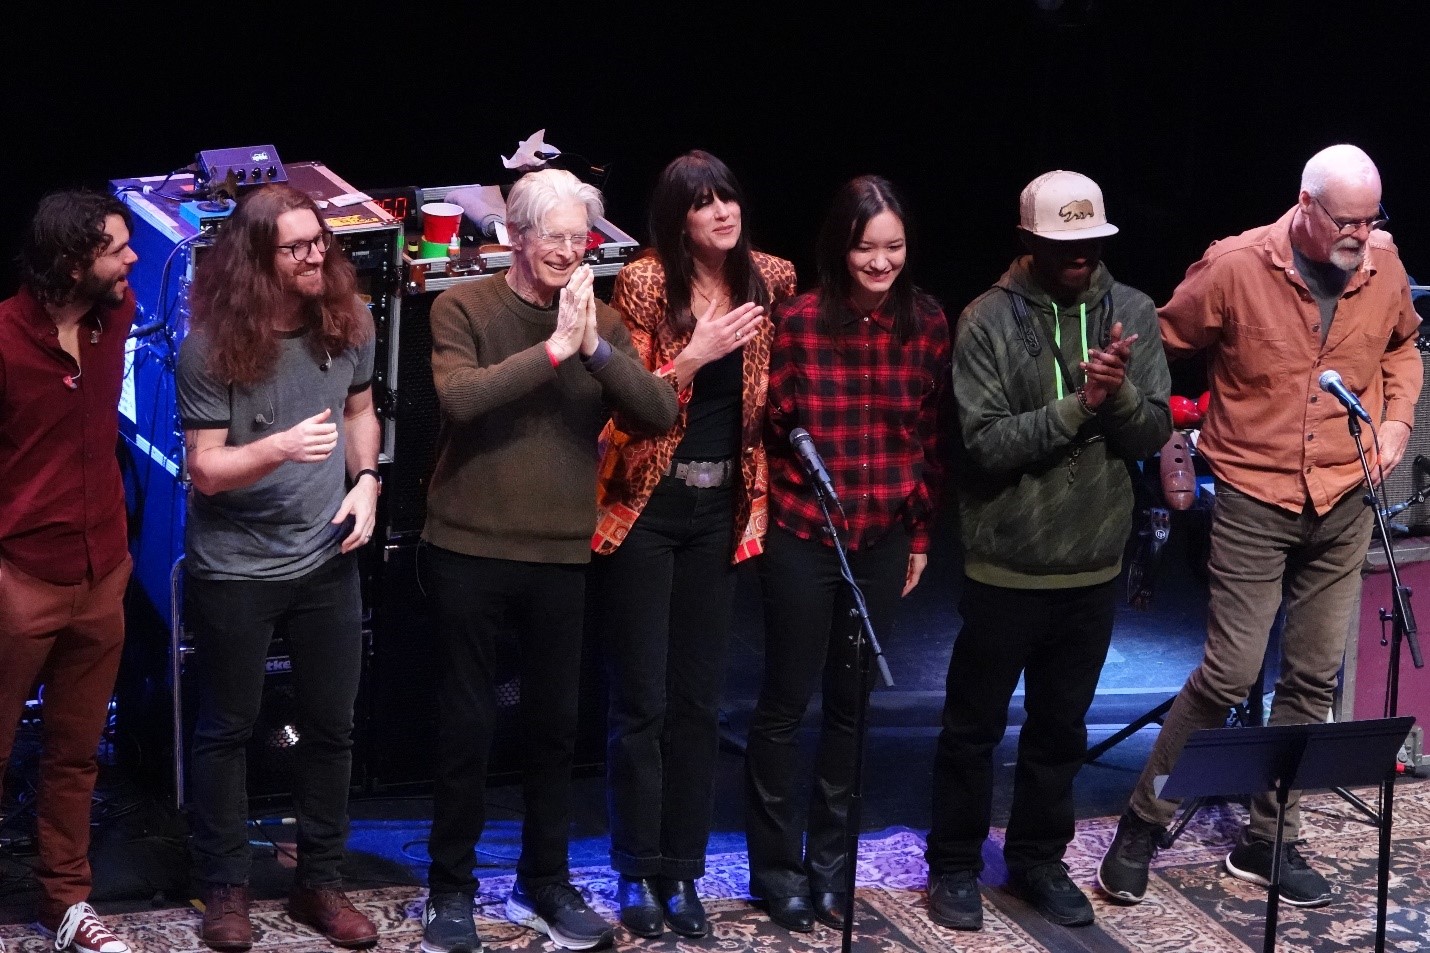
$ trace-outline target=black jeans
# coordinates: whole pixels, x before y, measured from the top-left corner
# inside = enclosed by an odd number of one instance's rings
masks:
[[[294,787],[297,827],[297,882],[307,887],[337,884],[349,826],[347,807],[351,778],[353,713],[362,667],[361,597],[356,556],[339,554],[301,578],[283,581],[186,579],[185,627],[193,634],[200,700],[191,758],[191,844],[196,878],[215,884],[245,884],[249,877],[250,853],[247,828],[246,747],[259,715],[265,680],[265,663],[276,624],[285,623],[298,713],[298,775]]]
[[[1024,871],[1038,864],[1061,860],[1076,831],[1072,785],[1086,753],[1086,714],[1092,701],[1109,646],[1114,618],[1115,582],[1079,588],[1030,590],[994,587],[966,578],[959,608],[963,623],[953,648],[946,684],[946,698],[934,767],[932,821],[926,856],[931,875],[983,868],[982,847],[990,828],[994,777],[991,757],[1006,731],[1009,704],[1021,674],[1024,680],[1026,717],[1019,740],[1013,799],[1003,855],[1010,871]]]
[[[533,886],[569,880],[568,850],[572,803],[570,778],[576,738],[586,565],[521,562],[464,555],[424,543],[420,551],[421,578],[433,605],[439,656],[437,771],[429,852],[432,859],[428,875],[430,892],[474,895],[479,885],[474,873],[475,849],[484,828],[486,773],[497,713],[494,679],[496,647],[499,639],[515,639],[519,661],[524,816],[517,874],[525,885]]]
[[[859,689],[853,643],[860,623],[849,614],[854,602],[839,572],[837,553],[821,541],[804,539],[771,525],[761,566],[765,613],[765,672],[749,731],[746,764],[746,825],[752,894],[769,900],[845,889],[846,863],[845,824],[854,777],[856,707]],[[886,647],[907,571],[910,542],[900,526],[876,546],[847,553],[851,570],[862,591],[876,635]],[[804,713],[822,678],[822,724],[809,799],[806,843],[800,848],[806,825],[794,798],[798,768],[797,736]],[[871,660],[863,691],[870,690],[874,670]]]
[[[734,494],[731,486],[701,489],[664,477],[616,552],[594,562],[600,623],[609,675],[608,788],[612,867],[622,875],[690,880],[703,876],[710,826],[714,772],[718,749],[718,707],[729,635],[734,574],[731,562]]]

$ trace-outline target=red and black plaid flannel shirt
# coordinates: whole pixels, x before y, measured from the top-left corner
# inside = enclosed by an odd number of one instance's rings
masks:
[[[936,301],[922,294],[916,299],[917,331],[905,344],[896,339],[892,314],[882,309],[866,316],[850,315],[838,339],[819,330],[818,293],[808,292],[779,307],[770,364],[768,443],[771,515],[780,526],[802,538],[821,539],[827,534],[815,495],[789,444],[789,431],[802,426],[809,432],[828,470],[847,519],[839,528],[848,549],[859,549],[876,543],[900,520],[910,533],[913,553],[927,553],[934,507],[940,496],[943,476],[938,417],[949,383],[951,351],[948,323]]]

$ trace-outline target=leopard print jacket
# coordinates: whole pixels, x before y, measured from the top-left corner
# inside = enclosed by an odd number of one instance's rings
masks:
[[[660,436],[634,436],[621,430],[616,420],[608,424],[600,439],[603,450],[597,491],[598,523],[591,544],[597,554],[610,554],[617,549],[647,503],[686,432],[691,386],[679,391],[680,413],[674,428]],[[740,481],[735,498],[733,563],[762,553],[768,518],[768,472],[762,436],[768,393],[768,369],[773,327],[767,320],[757,334],[743,346]],[[625,317],[635,349],[651,371],[674,380],[672,362],[689,341],[689,332],[672,339],[660,332],[666,309],[664,269],[652,250],[647,252],[617,273],[611,305]],[[797,278],[791,262],[755,251],[753,262],[774,303],[795,295]]]

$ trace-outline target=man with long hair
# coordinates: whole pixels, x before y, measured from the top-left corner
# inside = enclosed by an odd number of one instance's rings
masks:
[[[273,185],[246,194],[197,268],[192,300],[192,330],[183,343],[178,367],[178,398],[192,483],[186,535],[186,625],[195,640],[201,700],[192,748],[192,852],[204,906],[202,939],[215,950],[242,950],[252,943],[246,886],[249,872],[245,749],[259,711],[269,644],[279,626],[285,631],[297,691],[299,775],[295,782],[298,860],[287,912],[342,947],[374,945],[377,930],[342,893],[339,871],[348,829],[353,714],[361,665],[361,603],[355,550],[371,538],[380,486],[376,468],[380,434],[371,398],[374,347],[372,319],[355,292],[354,271],[309,197],[287,186]]]
[[[0,304],[0,778],[5,774],[23,707],[38,679],[44,682],[43,734],[37,814],[39,861],[35,873],[42,892],[37,925],[80,953],[127,953],[129,947],[104,926],[88,903],[92,882],[88,858],[91,800],[97,774],[97,747],[107,716],[124,638],[123,598],[130,572],[123,487],[115,453],[126,335],[137,308],[126,278],[137,257],[129,245],[129,217],[122,203],[95,192],[60,192],[43,198],[25,236],[20,263],[24,281],[18,294]]]

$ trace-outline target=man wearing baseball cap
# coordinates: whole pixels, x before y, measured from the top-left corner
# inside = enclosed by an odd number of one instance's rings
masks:
[[[1372,531],[1372,515],[1362,497],[1363,472],[1342,405],[1318,386],[1321,374],[1336,371],[1376,423],[1366,440],[1377,484],[1402,460],[1410,435],[1424,373],[1416,347],[1419,319],[1411,303],[1409,280],[1385,225],[1379,172],[1364,150],[1342,143],[1323,149],[1306,162],[1296,203],[1275,222],[1211,244],[1158,313],[1167,354],[1174,359],[1204,350],[1209,355],[1210,403],[1197,448],[1216,476],[1210,543],[1208,627],[1202,663],[1190,674],[1169,712],[1098,873],[1099,886],[1115,901],[1132,904],[1145,899],[1150,861],[1178,804],[1156,796],[1156,778],[1170,773],[1193,731],[1224,725],[1228,710],[1246,699],[1259,674],[1274,620],[1284,604],[1280,666],[1269,721],[1272,726],[1326,721],[1362,586],[1361,571]],[[1267,887],[1276,861],[1277,803],[1268,792],[1252,799],[1249,822],[1224,862],[1228,874]],[[1280,859],[1280,902],[1315,908],[1333,901],[1332,887],[1299,852],[1299,792],[1291,792]]]
[[[1069,877],[1062,858],[1075,833],[1072,788],[1086,749],[1085,721],[1110,642],[1121,557],[1132,526],[1133,492],[1128,464],[1153,455],[1170,436],[1169,378],[1150,298],[1114,280],[1101,261],[1103,240],[1118,230],[1108,223],[1101,191],[1091,178],[1058,170],[1038,177],[1022,191],[1019,234],[1028,253],[1014,260],[1000,280],[965,309],[957,325],[952,378],[960,440],[955,473],[966,576],[959,608],[963,623],[952,652],[934,774],[932,828],[928,837],[929,913],[934,923],[974,931],[983,923],[978,880],[991,819],[994,751],[1006,731],[1009,702],[1021,676],[1025,682],[1025,707],[1004,856],[1014,886],[1050,921],[1070,927],[1092,923],[1093,907]]]

